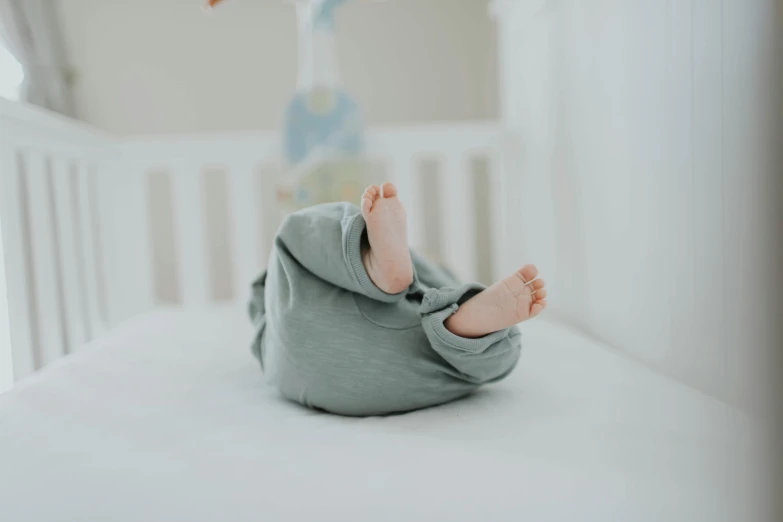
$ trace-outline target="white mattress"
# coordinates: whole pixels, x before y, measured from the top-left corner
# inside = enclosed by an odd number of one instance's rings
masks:
[[[132,321],[86,349],[55,364],[0,397],[0,519],[11,521],[257,521],[494,520],[696,521],[747,520],[753,435],[744,416],[719,402],[659,376],[564,327],[538,319],[526,325],[521,365],[508,380],[484,389],[468,399],[434,409],[385,418],[351,419],[313,412],[283,401],[263,385],[260,370],[247,349],[252,332],[241,311],[221,309],[198,312],[159,311]]]

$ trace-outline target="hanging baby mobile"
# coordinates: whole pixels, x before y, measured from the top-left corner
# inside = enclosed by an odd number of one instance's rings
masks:
[[[296,0],[298,28],[298,74],[296,90],[285,111],[283,129],[283,171],[278,189],[278,200],[283,211],[288,212],[316,204],[337,201],[357,201],[365,185],[364,139],[362,122],[358,106],[343,88],[339,78],[335,45],[335,17],[337,9],[350,0]],[[210,7],[222,0],[209,0]]]

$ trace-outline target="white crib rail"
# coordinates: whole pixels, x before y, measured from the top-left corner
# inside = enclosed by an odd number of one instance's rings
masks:
[[[26,219],[21,197],[20,179],[15,151],[9,147],[3,145],[0,149],[0,208],[0,226],[5,271],[5,291],[7,295],[0,295],[6,302],[7,317],[1,318],[3,327],[7,329],[0,338],[0,342],[9,342],[11,349],[6,351],[1,363],[13,366],[12,376],[18,377],[26,375],[35,370],[37,365],[33,339],[32,294],[29,290],[30,268],[27,262]]]
[[[105,328],[105,318],[102,274],[104,264],[98,251],[97,218],[93,204],[96,198],[94,182],[86,170],[98,162],[109,160],[114,146],[113,140],[88,127],[40,110],[0,100],[0,218],[5,269],[7,301],[11,356],[0,360],[13,366],[13,375],[17,379],[82,346]]]
[[[194,306],[225,300],[244,303],[249,290],[248,283],[264,266],[280,218],[275,193],[278,178],[281,174],[280,161],[274,152],[280,149],[276,134],[253,132],[212,136],[143,138],[125,141],[122,156],[133,162],[132,178],[137,186],[148,187],[153,176],[155,186],[171,186],[171,195],[159,201],[160,194],[155,196],[145,243],[155,245],[150,258],[155,260],[149,268],[167,288],[150,288],[140,300]],[[378,178],[394,181],[409,212],[410,241],[413,246],[448,266],[462,278],[488,280],[498,277],[504,242],[497,241],[493,231],[502,227],[501,205],[479,209],[475,188],[483,184],[490,191],[506,185],[501,178],[501,132],[496,124],[479,124],[439,125],[371,130],[368,134],[368,154]],[[229,237],[220,244],[209,236],[211,217],[204,207],[210,197],[227,198],[219,207],[227,210]],[[120,273],[132,273],[135,263],[127,263]],[[220,297],[215,294],[215,280],[222,280]],[[224,259],[224,264],[216,265],[214,259]],[[140,208],[151,207],[148,200]],[[477,216],[477,209],[488,215]]]
[[[55,220],[59,226],[58,246],[60,250],[60,289],[62,293],[63,319],[66,326],[65,336],[67,346],[76,348],[83,345],[90,336],[90,326],[87,320],[87,298],[88,292],[85,286],[85,276],[82,262],[81,235],[78,230],[76,194],[73,190],[75,175],[72,165],[58,158],[53,164],[52,176]]]
[[[244,163],[240,162],[229,167],[232,174],[229,179],[229,196],[231,213],[228,220],[232,225],[231,230],[230,243],[232,247],[233,275],[233,292],[235,296],[243,296],[247,286],[247,282],[257,275],[256,271],[263,263],[266,257],[259,245],[245,238],[263,238],[264,222],[263,206],[259,208],[257,194],[262,193],[258,186],[253,162]]]
[[[80,347],[120,321],[158,305],[202,306],[222,301],[244,304],[252,280],[263,268],[281,217],[276,201],[277,182],[281,174],[278,137],[270,133],[223,134],[214,136],[119,139],[44,111],[0,100],[0,217],[8,309],[14,375],[17,379]],[[498,241],[493,231],[504,229],[503,205],[490,206],[476,194],[496,195],[504,185],[500,144],[501,132],[496,124],[479,124],[439,125],[372,130],[368,135],[368,150],[376,182],[387,179],[396,183],[409,212],[411,244],[455,271],[461,278],[489,280],[499,275],[506,242]]]

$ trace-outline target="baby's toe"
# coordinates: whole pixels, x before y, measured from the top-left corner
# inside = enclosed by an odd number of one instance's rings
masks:
[[[394,184],[390,182],[385,182],[381,187],[381,194],[383,198],[389,198],[397,196],[397,190]]]
[[[361,208],[362,214],[366,217],[372,208],[373,203],[372,199],[368,197],[366,195],[362,197],[361,202]]]
[[[526,265],[518,271],[518,274],[525,284],[529,283],[534,280],[538,276],[538,271],[535,265],[529,265]]]
[[[380,188],[376,185],[370,185],[365,191],[362,196],[360,206],[363,214],[365,215],[372,209],[373,203],[380,195]]]
[[[540,301],[535,303],[531,306],[531,308],[529,318],[531,319],[536,317],[537,316],[543,311],[546,306],[546,302],[544,301]]]
[[[369,185],[365,191],[361,199],[368,199],[372,202],[380,196],[380,188],[376,185]]]

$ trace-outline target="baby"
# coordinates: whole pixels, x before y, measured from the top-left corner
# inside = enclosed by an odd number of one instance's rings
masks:
[[[475,283],[462,285],[445,270],[426,261],[408,248],[405,210],[392,183],[368,187],[361,199],[361,209],[347,203],[333,203],[312,207],[287,216],[278,232],[267,271],[254,283],[250,311],[257,332],[252,351],[260,361],[266,377],[286,398],[310,407],[342,415],[363,416],[403,412],[440,404],[465,396],[482,385],[502,379],[512,371],[520,355],[521,334],[514,325],[538,315],[546,306],[546,289],[532,264],[487,288]]]

